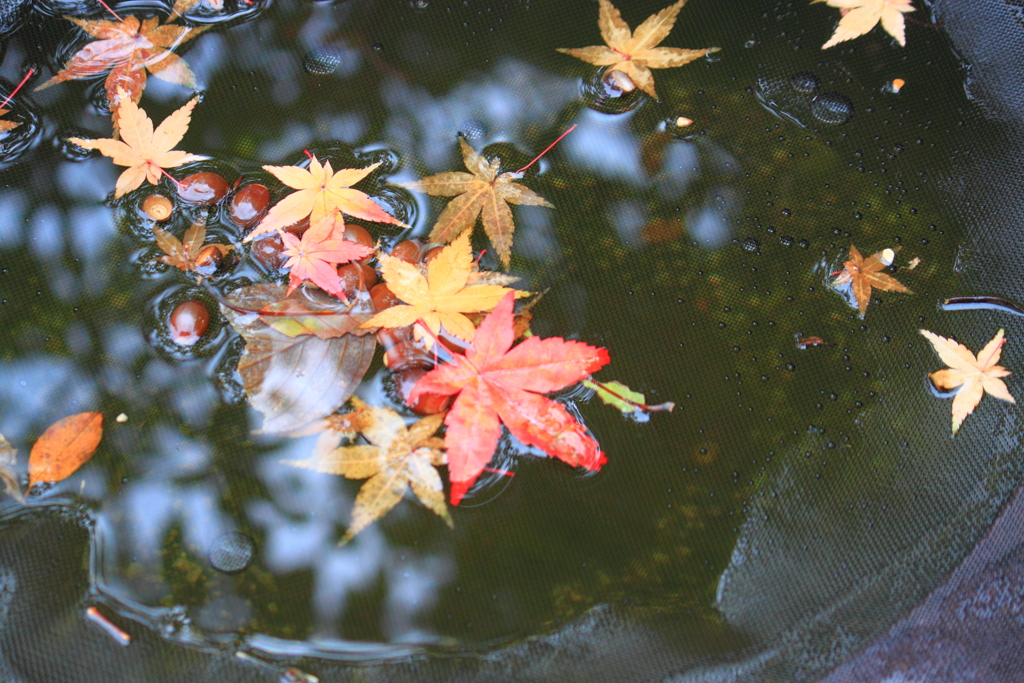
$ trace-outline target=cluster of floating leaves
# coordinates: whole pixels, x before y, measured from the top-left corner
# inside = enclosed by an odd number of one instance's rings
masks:
[[[504,268],[510,267],[515,226],[511,203],[555,207],[520,181],[529,165],[503,173],[501,159],[488,159],[459,138],[465,171],[443,172],[405,185],[407,189],[450,199],[430,231],[430,245],[408,239],[387,250],[360,222],[382,229],[408,228],[404,220],[380,206],[387,193],[381,161],[339,168],[307,151],[305,166],[263,166],[268,178],[280,183],[284,196],[271,203],[272,190],[261,182],[230,186],[221,175],[204,170],[177,180],[169,171],[192,167],[206,158],[175,149],[186,136],[196,98],[155,126],[139,105],[148,74],[194,88],[193,74],[173,50],[203,30],[169,23],[202,7],[222,12],[223,0],[178,0],[167,23],[130,16],[116,21],[69,19],[94,38],[43,86],[107,73],[106,90],[114,131],[110,138],[68,138],[78,148],[96,150],[124,168],[113,197],[137,207],[160,254],[156,259],[217,299],[222,317],[245,342],[236,366],[251,405],[263,415],[262,431],[293,435],[320,434],[312,458],[291,465],[364,480],[344,543],[394,507],[410,488],[424,505],[451,524],[436,466],[448,468],[451,504],[458,504],[491,462],[505,428],[519,440],[573,466],[595,471],[607,460],[595,438],[561,403],[545,396],[579,383],[626,415],[672,410],[673,404],[647,405],[644,396],[617,382],[600,382],[591,376],[610,361],[607,350],[560,338],[539,339],[529,331],[530,303],[516,310],[516,300],[531,294],[510,288],[515,278],[481,270],[470,246],[471,231],[481,222]],[[610,0],[599,0],[598,26],[605,45],[559,50],[601,68],[600,82],[628,102],[642,94],[657,99],[652,70],[681,66],[719,50],[661,47],[686,0],[680,0],[630,29]],[[961,388],[953,407],[954,433],[986,392],[1013,402],[1001,379],[1009,372],[997,364],[1003,331],[977,355],[949,340],[922,330],[950,368],[930,375],[939,389]],[[89,458],[100,440],[102,416],[89,412],[57,424],[37,441],[30,459],[30,482],[62,480]],[[911,292],[884,269],[892,265],[896,250],[887,248],[865,259],[853,246],[832,286],[849,289],[861,317],[865,316],[873,290]],[[878,23],[904,45],[903,13],[913,10],[908,0],[826,0],[844,13],[828,47],[865,33]],[[385,406],[368,406],[352,396],[369,367],[379,340],[408,409],[423,416],[414,422]],[[206,303],[192,299],[178,303],[168,317],[173,344],[189,348],[205,336],[212,317]],[[809,106],[820,121],[839,124],[850,115],[842,100],[816,93]],[[246,260],[257,264],[266,281],[232,287],[217,277]],[[0,473],[9,492],[21,496],[12,469],[14,451],[0,442]],[[216,210],[223,225],[220,240],[208,241],[207,228]],[[818,83],[793,82],[792,90],[814,95]],[[0,120],[0,134],[16,129],[20,122]],[[693,124],[684,117],[673,117],[674,131]],[[171,196],[141,188],[168,186],[176,188]],[[163,223],[186,223],[180,238]],[[315,68],[326,73],[333,68],[329,60]],[[665,131],[662,146],[677,137]]]

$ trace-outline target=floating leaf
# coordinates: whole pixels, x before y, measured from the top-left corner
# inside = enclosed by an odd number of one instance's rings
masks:
[[[296,431],[334,412],[352,395],[369,366],[376,344],[375,336],[367,330],[354,329],[339,336],[321,338],[312,333],[290,337],[267,324],[258,313],[242,313],[228,306],[255,312],[285,299],[286,285],[259,284],[241,288],[231,293],[220,307],[231,325],[245,339],[245,348],[239,360],[238,369],[251,405],[264,416],[262,431],[271,433]],[[365,301],[356,301],[349,313],[372,313],[372,308]],[[362,319],[353,319],[352,326],[357,328]]]
[[[600,0],[598,25],[606,46],[594,46],[576,49],[558,48],[559,52],[573,56],[594,65],[607,66],[604,72],[618,71],[626,75],[635,85],[655,99],[654,78],[650,70],[682,66],[720,48],[712,48],[693,50],[677,48],[655,47],[667,37],[675,23],[676,17],[687,0],[681,0],[653,15],[639,25],[633,33],[609,0]]]
[[[902,248],[884,249],[865,259],[855,246],[850,245],[849,260],[844,263],[844,270],[834,273],[837,277],[832,284],[833,288],[850,284],[861,319],[865,316],[870,299],[872,288],[887,291],[913,293],[893,277],[881,271],[892,263],[894,255]]]
[[[422,321],[435,337],[440,334],[441,325],[454,336],[467,342],[472,341],[476,327],[464,313],[490,311],[512,289],[490,284],[468,285],[473,270],[473,262],[469,233],[465,233],[444,249],[426,265],[427,272],[425,277],[419,267],[388,255],[380,256],[382,275],[389,288],[404,304],[393,306],[377,313],[364,327],[405,327]],[[429,340],[418,325],[414,330],[417,339]],[[518,296],[527,296],[529,292],[519,292]]]
[[[386,212],[365,193],[350,187],[362,180],[380,166],[380,161],[363,169],[341,169],[334,173],[329,161],[322,165],[312,154],[308,170],[295,166],[262,166],[265,170],[271,173],[287,186],[297,190],[274,205],[258,225],[243,241],[247,242],[265,233],[278,231],[309,216],[311,226],[315,226],[327,217],[335,213],[343,214],[370,221],[393,224],[403,227],[409,227]]]
[[[282,462],[298,467],[343,476],[350,479],[369,479],[362,486],[355,502],[351,523],[341,543],[346,543],[363,529],[395,507],[410,486],[423,505],[443,518],[450,528],[452,521],[444,500],[442,481],[434,467],[445,464],[442,439],[433,435],[442,425],[443,415],[426,416],[408,428],[399,413],[388,408],[368,407],[356,397],[352,401],[362,420],[360,431],[371,444],[339,447],[321,456],[302,461],[286,460]]]
[[[28,468],[30,489],[35,483],[46,482],[58,482],[68,477],[92,457],[102,437],[102,415],[98,412],[85,412],[63,418],[49,427],[36,442],[31,449]]]
[[[500,159],[490,161],[473,150],[464,138],[459,138],[464,163],[469,172],[447,172],[434,175],[403,185],[408,188],[435,196],[454,197],[438,217],[429,238],[432,242],[449,243],[465,231],[471,231],[479,217],[505,268],[510,266],[511,249],[515,227],[509,203],[542,206],[554,208],[552,204],[523,185],[513,182],[519,176],[510,172],[498,174]]]
[[[156,186],[164,170],[206,157],[171,149],[180,142],[189,127],[191,112],[198,100],[194,98],[170,115],[154,130],[152,120],[132,100],[125,97],[118,106],[121,123],[122,140],[69,138],[70,142],[85,148],[98,150],[105,156],[111,157],[114,164],[128,167],[119,177],[116,184],[115,199],[141,186],[145,179]]]
[[[178,17],[183,15],[197,5],[201,3],[205,4],[215,11],[223,11],[223,0],[176,0],[170,14],[167,19],[167,23]]]
[[[20,489],[18,474],[15,469],[17,450],[13,448],[3,435],[0,433],[0,479],[4,483],[5,492],[20,503],[25,504],[25,499]]]
[[[842,16],[832,36],[821,48],[826,49],[844,41],[864,35],[871,30],[880,22],[884,30],[897,40],[901,46],[905,46],[905,22],[903,14],[914,11],[912,0],[812,0],[812,4],[825,1],[829,6],[841,9]]]
[[[541,395],[561,389],[580,381],[609,362],[608,351],[579,342],[555,338],[530,337],[514,348],[513,307],[514,295],[510,292],[483,321],[465,355],[453,354],[453,360],[430,371],[419,380],[410,392],[408,402],[413,405],[422,394],[458,395],[444,422],[448,427],[444,441],[448,452],[452,503],[457,504],[491,459],[498,443],[502,422],[516,438],[572,465],[596,471],[606,460],[598,444],[561,404]]]
[[[920,333],[929,340],[942,361],[947,364],[948,368],[930,373],[929,377],[937,388],[947,391],[960,387],[954,398],[952,408],[952,433],[956,433],[966,417],[973,412],[986,392],[1001,400],[1011,403],[1016,403],[1002,379],[1012,373],[998,364],[1001,354],[1001,349],[1004,343],[1004,330],[1000,329],[990,342],[975,356],[966,346],[921,328]]]
[[[343,299],[347,298],[336,268],[338,264],[365,258],[373,253],[373,249],[363,244],[334,236],[344,234],[344,225],[339,212],[335,211],[307,229],[300,238],[288,232],[280,233],[284,248],[281,253],[289,258],[284,267],[289,268],[290,281],[288,293],[292,292],[301,282],[309,281],[326,291]]]
[[[632,390],[627,386],[618,381],[604,382],[599,382],[590,377],[582,381],[582,385],[594,391],[602,402],[617,409],[624,414],[656,412],[672,412],[675,407],[675,402],[669,402],[653,405],[647,405],[644,394]]]

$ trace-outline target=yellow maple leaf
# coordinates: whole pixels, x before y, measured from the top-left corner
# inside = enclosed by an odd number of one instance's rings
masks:
[[[390,290],[404,303],[382,310],[360,327],[405,327],[421,321],[436,337],[442,325],[450,333],[468,343],[472,342],[476,327],[464,313],[491,311],[511,289],[493,284],[468,285],[474,268],[469,235],[466,231],[427,264],[426,277],[417,266],[388,255],[380,256],[382,275]],[[415,338],[426,340],[428,348],[433,340],[417,325],[414,329]],[[527,296],[529,292],[517,292],[517,296]]]
[[[346,543],[369,525],[395,507],[410,487],[422,504],[442,518],[450,528],[453,524],[444,499],[443,484],[435,466],[446,464],[443,439],[433,436],[443,423],[445,414],[430,415],[407,427],[403,418],[391,409],[366,405],[356,397],[351,400],[357,412],[364,411],[359,431],[370,444],[339,447],[321,456],[301,461],[286,460],[282,462],[296,467],[343,476],[350,479],[367,479],[356,498],[350,525],[339,545]]]
[[[695,50],[677,48],[657,47],[669,34],[681,9],[687,0],[679,0],[672,5],[651,16],[632,31],[609,0],[600,0],[598,25],[606,46],[593,46],[575,49],[559,48],[558,51],[578,58],[594,65],[607,66],[605,73],[617,70],[627,75],[635,85],[655,99],[654,78],[650,69],[682,66],[720,48],[715,47]]]
[[[906,293],[913,293],[893,277],[881,271],[892,263],[895,254],[901,247],[880,250],[865,259],[855,246],[851,245],[848,259],[844,265],[844,270],[833,273],[837,276],[832,284],[833,288],[850,284],[861,318],[865,316],[866,310],[869,303],[872,288],[884,291],[896,291]]]
[[[379,166],[380,161],[362,169],[342,169],[334,172],[329,161],[322,165],[313,154],[308,169],[295,166],[263,166],[264,170],[271,173],[287,186],[297,190],[277,203],[243,241],[247,242],[265,233],[280,230],[309,216],[311,225],[316,225],[329,216],[336,213],[349,215],[360,219],[409,227],[386,212],[365,193],[350,187],[362,180]]]
[[[1004,330],[1000,329],[997,333],[976,356],[968,348],[954,340],[937,335],[921,328],[920,333],[931,342],[936,352],[948,368],[930,373],[929,377],[936,387],[946,391],[959,388],[954,398],[952,408],[952,433],[956,433],[966,417],[973,412],[986,392],[1001,400],[1011,403],[1016,402],[1001,379],[1012,373],[998,364],[1004,340]]]
[[[507,269],[510,265],[511,249],[515,227],[509,203],[555,208],[552,204],[525,186],[514,182],[519,177],[513,172],[498,173],[500,159],[489,161],[482,155],[474,151],[464,138],[459,138],[464,163],[469,172],[444,172],[403,185],[408,188],[435,196],[454,197],[438,217],[429,238],[431,242],[448,243],[464,232],[470,232],[481,216],[484,228],[503,264]]]
[[[120,89],[118,110],[121,140],[68,138],[70,142],[87,149],[95,149],[105,156],[111,157],[114,164],[128,167],[117,180],[114,198],[118,198],[142,185],[147,180],[156,186],[165,169],[179,166],[192,161],[205,159],[206,157],[172,149],[182,139],[190,124],[191,112],[198,100],[194,98],[163,120],[155,130],[151,119]]]
[[[905,46],[905,22],[903,14],[914,11],[911,0],[812,0],[812,4],[826,1],[828,5],[842,10],[842,16],[832,36],[821,48],[826,49],[839,43],[866,34],[880,22],[884,30],[890,34],[901,46]]]

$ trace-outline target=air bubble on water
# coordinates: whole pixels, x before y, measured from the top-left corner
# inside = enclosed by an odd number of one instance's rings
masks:
[[[209,553],[209,560],[212,567],[220,572],[228,574],[240,572],[249,566],[253,558],[255,547],[254,541],[245,534],[237,531],[233,531],[222,535],[215,540],[211,546]]]
[[[758,251],[760,247],[760,242],[756,238],[752,237],[748,237],[741,242],[744,250],[752,252]]]
[[[309,73],[319,75],[326,75],[335,71],[342,64],[344,52],[340,48],[333,46],[324,46],[313,49],[303,57],[303,68]]]
[[[801,71],[792,75],[789,82],[792,89],[798,92],[806,94],[816,93],[820,87],[820,79],[813,73],[806,71]]]
[[[840,93],[831,91],[820,94],[812,100],[810,107],[812,115],[818,120],[824,123],[834,125],[841,125],[847,123],[854,115],[854,104],[849,98]]]

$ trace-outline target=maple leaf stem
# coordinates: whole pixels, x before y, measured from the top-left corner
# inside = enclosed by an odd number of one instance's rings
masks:
[[[123,23],[124,21],[113,9],[102,0],[96,0],[105,8],[119,21]]]
[[[530,162],[526,165],[514,172],[514,174],[520,174],[534,164],[560,141],[578,126],[574,124],[564,132]]]
[[[24,77],[14,89],[0,105],[0,108],[4,108],[35,72],[35,68],[30,68]]]
[[[648,413],[653,412],[672,412],[675,407],[675,402],[666,402],[661,404],[651,405],[638,403],[628,398],[617,392],[605,383],[599,382],[591,377],[591,381],[601,386],[602,390],[627,404],[632,406],[637,410]]]
[[[165,170],[162,168],[160,168],[161,173],[169,179],[176,185],[180,191],[182,188],[181,182],[176,179],[172,176]]]
[[[304,149],[303,151],[306,156],[311,160],[313,160],[314,156],[308,149]]]
[[[501,475],[501,476],[514,477],[516,473],[506,470],[501,470],[489,467],[485,467],[484,471],[493,473]]]

